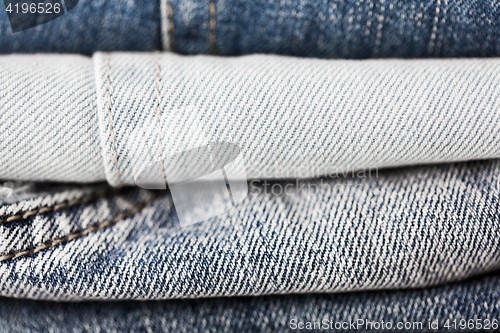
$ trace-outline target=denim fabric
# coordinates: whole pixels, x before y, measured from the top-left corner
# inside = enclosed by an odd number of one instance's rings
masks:
[[[430,57],[471,57],[500,55],[500,6],[497,2],[470,0],[396,1],[390,0],[358,1],[354,0],[276,1],[215,0],[211,1],[187,0],[161,0],[172,10],[163,12],[164,44],[166,49],[175,49],[182,53],[218,53],[222,55],[239,55],[253,53],[270,53],[299,56],[330,58]]]
[[[134,184],[136,157],[147,154],[137,134],[160,116],[158,130],[144,140],[156,140],[161,136],[163,156],[188,143],[198,142],[202,131],[208,141],[231,141],[240,147],[249,178],[309,178],[342,171],[416,164],[447,162],[500,157],[500,59],[398,60],[323,60],[261,55],[229,58],[205,56],[182,56],[166,53],[97,53],[92,59],[77,56],[4,56],[0,62],[0,132],[2,136],[0,178],[20,180],[87,181],[108,181],[111,185]]]
[[[87,187],[61,186],[48,186],[37,196],[11,203],[0,208],[0,215],[5,217],[0,220],[3,227],[2,241],[0,248],[1,253],[16,253],[16,255],[26,255],[30,252],[42,250],[47,242],[52,246],[58,245],[53,242],[59,240],[70,241],[72,237],[81,237],[87,234],[79,234],[83,229],[87,232],[98,231],[94,227],[95,221],[104,222],[125,217],[150,199],[150,194],[143,191],[133,191],[128,188],[117,190],[108,189],[101,184]],[[31,220],[31,223],[25,223],[26,219]]]
[[[75,55],[69,55],[58,57],[47,55],[9,55],[0,58],[0,178],[14,180],[12,179],[51,180],[89,182],[105,178],[102,166],[102,156],[99,143],[96,88],[93,68],[91,58]]]
[[[255,1],[229,0],[163,0],[159,1],[81,0],[70,12],[50,22],[19,33],[12,33],[4,6],[0,4],[0,53],[21,52],[68,52],[90,54],[96,51],[143,51],[158,50],[162,48],[161,35],[164,49],[189,54],[206,53],[232,55],[262,53],[331,58],[410,57],[472,57],[500,55],[500,29],[499,4],[491,1],[465,0],[436,0],[425,2],[415,0],[391,1],[380,0],[368,1],[344,0],[340,1],[326,0],[278,2],[261,0]]]
[[[117,193],[103,193],[102,188],[90,186],[91,195],[72,192],[71,196],[53,194],[36,206],[34,198],[3,206],[0,215],[0,295],[36,299],[71,300],[94,299],[155,299],[350,291],[419,287],[424,287],[463,279],[500,268],[500,160],[384,170],[363,179],[360,175],[302,182],[250,182],[250,195],[234,209],[205,222],[184,227],[180,226],[169,194],[135,188],[116,189]],[[74,184],[67,191],[78,189]]]
[[[161,20],[159,0],[137,1],[107,0],[80,0],[72,10],[54,20],[28,30],[13,34],[3,2],[0,2],[0,53],[25,53],[46,52],[77,53],[89,55],[98,50],[115,50],[148,51],[161,49]]]
[[[298,56],[332,58],[438,57],[500,56],[500,4],[495,1],[467,0],[435,0],[429,1],[407,0],[374,0],[368,1],[350,0],[278,1],[214,0],[214,9],[209,10],[209,1],[191,0],[161,0],[172,3],[175,28],[175,47],[181,53],[208,53],[211,40],[214,45],[210,48],[222,55],[238,55],[252,53],[272,53]],[[213,33],[212,39],[207,25],[210,19]]]
[[[133,156],[147,154],[132,132],[139,127],[148,127],[157,112],[163,115],[158,129],[163,135],[163,157],[188,142],[199,142],[197,122],[209,141],[230,141],[241,147],[249,178],[274,178],[315,177],[340,170],[356,170],[370,168],[500,157],[500,64],[499,60],[374,60],[358,61],[303,59],[278,56],[250,56],[230,58],[165,54],[98,53],[94,57],[98,91],[99,125],[106,178],[113,185],[134,183]]]
[[[497,276],[485,277],[462,283],[426,289],[401,291],[386,291],[338,294],[298,295],[230,298],[145,302],[97,302],[63,303],[8,299],[0,298],[0,331],[12,333],[23,332],[223,332],[283,332],[312,331],[293,329],[298,322],[333,322],[333,329],[313,330],[318,331],[366,332],[381,332],[387,330],[377,329],[370,329],[375,322],[391,323],[395,328],[398,323],[415,326],[422,322],[422,328],[415,332],[444,331],[456,331],[444,328],[446,322],[480,319],[483,326],[487,319],[491,320],[500,318],[500,278]],[[335,330],[335,323],[354,322],[357,329],[344,325],[347,329]],[[430,331],[428,323],[438,321],[439,329]],[[362,320],[366,323],[357,327],[357,320]],[[366,325],[368,321],[373,322],[371,327]],[[412,331],[408,329],[398,330],[394,331]],[[472,331],[466,328],[465,332]]]
[[[431,57],[471,57],[500,55],[500,6],[497,2],[472,0],[439,0],[427,1],[407,0],[401,1],[387,0],[360,1],[352,0],[276,1],[214,0],[210,1],[190,0],[162,0],[162,7],[170,9],[162,11],[164,48],[188,54],[207,53],[226,55],[240,55],[252,53],[270,53],[287,55],[328,58]]]

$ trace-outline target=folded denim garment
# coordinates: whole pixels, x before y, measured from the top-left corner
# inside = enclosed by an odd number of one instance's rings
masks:
[[[243,0],[162,0],[162,25],[165,50],[176,50],[182,53],[218,53],[222,55],[239,55],[253,53],[272,53],[297,56],[337,58],[426,57],[471,57],[500,55],[500,6],[499,2],[468,0],[436,0],[430,1],[408,0],[399,1],[391,0],[358,1],[352,0],[273,1],[261,0],[249,1]]]
[[[104,185],[17,184],[0,208],[0,296],[55,300],[125,299],[159,299],[349,291],[425,287],[468,278],[500,268],[500,160],[472,162],[385,170],[366,178],[351,177],[305,181],[250,182],[250,195],[234,209],[202,223],[180,227],[169,192],[145,190],[136,187],[114,188]]]
[[[81,302],[69,303],[20,300],[0,298],[0,331],[5,332],[214,332],[284,332],[307,331],[306,324],[321,331],[364,332],[387,332],[387,326],[399,331],[435,332],[470,331],[469,327],[480,327],[493,332],[499,327],[500,307],[500,277],[496,276],[478,278],[471,281],[433,288],[401,291],[385,291],[339,294],[298,295],[207,299],[146,302]]]
[[[363,170],[397,166],[494,158],[500,158],[500,59],[394,60],[323,60],[259,55],[228,58],[151,53],[98,53],[92,58],[66,55],[2,56],[0,63],[0,178],[13,180],[94,182],[107,180],[111,185],[136,184],[137,171],[145,156],[157,154],[165,158],[185,148],[186,143],[231,142],[240,147],[249,179],[307,178],[354,170]]]
[[[146,51],[162,49],[191,54],[206,53],[229,55],[237,55],[253,53],[270,53],[300,56],[334,58],[402,57],[463,57],[500,56],[500,5],[493,1],[461,0],[433,1],[427,2],[414,0],[396,1],[392,0],[356,1],[352,0],[276,1],[256,0],[252,1],[236,0],[160,0],[139,2],[112,0],[80,0],[71,11],[49,22],[28,30],[13,33],[4,7],[0,6],[0,53],[21,52],[58,52],[91,54],[96,51]]]

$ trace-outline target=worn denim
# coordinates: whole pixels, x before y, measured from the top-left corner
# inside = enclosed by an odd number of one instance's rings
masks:
[[[463,1],[349,1],[271,2],[159,0],[146,3],[86,0],[64,15],[35,28],[13,34],[4,11],[0,12],[0,52],[74,52],[94,57],[71,55],[3,56],[0,61],[0,176],[0,225],[0,297],[0,331],[53,330],[94,330],[249,331],[289,331],[293,319],[306,322],[368,320],[399,322],[422,321],[424,330],[435,319],[443,330],[446,320],[499,320],[498,276],[478,277],[500,269],[500,63],[499,59],[367,60],[326,60],[257,55],[240,57],[182,56],[171,53],[106,53],[94,51],[141,51],[164,50],[187,54],[238,55],[264,53],[322,58],[347,58],[484,57],[500,55],[500,5],[493,2]],[[161,173],[183,179],[186,165],[173,163],[171,156],[209,142],[228,142],[236,147],[246,167],[239,182],[251,188],[249,196],[233,200],[234,208],[223,209],[206,222],[186,226],[181,217],[191,204],[178,205],[172,183],[169,191],[136,188],[139,169],[150,156],[162,160]],[[94,303],[52,303],[47,301],[90,301]],[[130,301],[110,304],[99,300]],[[223,206],[215,199],[213,209]],[[226,296],[233,298],[199,299]],[[332,294],[353,291],[362,293]]]
[[[112,185],[135,185],[135,172],[139,157],[148,154],[144,141],[161,139],[161,152],[163,157],[185,145],[200,141],[200,132],[208,141],[228,141],[240,146],[249,179],[306,178],[336,173],[407,165],[449,162],[500,157],[500,59],[400,60],[323,60],[261,55],[227,58],[207,56],[181,56],[169,53],[97,53],[92,59],[73,55],[2,56],[0,63],[0,133],[2,146],[0,150],[0,178],[29,181],[65,181],[86,182],[107,180]],[[156,120],[159,128],[140,140],[142,130],[151,128]]]
[[[51,21],[28,30],[13,33],[8,18],[4,3],[0,1],[0,53],[32,53],[41,52],[76,53],[89,55],[99,50],[112,51],[116,50],[149,51],[161,49],[161,20],[159,0],[135,1],[109,0],[79,0],[78,4],[69,12]]]
[[[359,175],[306,181],[250,182],[250,194],[241,204],[227,212],[202,223],[180,227],[170,194],[131,187],[113,189],[104,184],[71,186],[41,184],[40,197],[22,198],[2,205],[0,209],[0,296],[54,300],[199,298],[204,297],[352,291],[425,287],[468,278],[500,268],[500,160],[472,162],[385,170],[363,178]]]
[[[478,318],[483,327],[490,321],[500,318],[500,277],[495,275],[465,282],[432,288],[400,291],[385,291],[354,293],[226,298],[146,302],[84,302],[70,303],[33,301],[0,298],[0,331],[12,333],[23,332],[224,332],[283,332],[312,331],[294,329],[299,322],[313,322],[328,323],[327,329],[313,331],[342,332],[381,332],[386,330],[370,328],[377,322],[391,323],[395,328],[398,323],[410,325],[418,332],[453,331],[445,327],[446,323],[453,325],[453,320],[473,321],[475,326]],[[430,330],[428,324],[437,320],[439,326],[439,330]],[[335,330],[335,324],[344,325],[345,329]],[[416,329],[418,324],[422,322],[422,329]],[[357,325],[359,320],[363,320],[364,324]],[[413,331],[409,329],[398,330],[394,331]],[[466,329],[460,331],[473,331]]]
[[[96,51],[146,51],[163,49],[188,54],[206,54],[237,55],[257,53],[269,53],[300,56],[330,58],[430,57],[476,57],[500,55],[500,5],[495,1],[461,0],[435,0],[428,2],[414,0],[394,1],[317,0],[309,1],[270,2],[265,0],[250,1],[234,0],[159,0],[153,1],[81,0],[70,12],[50,22],[19,33],[12,33],[4,6],[0,4],[0,53],[21,52],[58,52],[91,54]]]

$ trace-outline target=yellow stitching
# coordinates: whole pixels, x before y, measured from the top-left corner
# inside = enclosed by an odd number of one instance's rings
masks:
[[[210,0],[209,7],[210,17],[209,26],[210,30],[209,34],[209,38],[210,54],[214,55],[218,55],[218,50],[216,44],[216,13],[215,0]]]
[[[170,51],[175,52],[177,52],[176,45],[175,35],[174,14],[173,8],[171,4],[171,0],[166,0],[167,2],[167,15],[168,27],[169,45]]]
[[[90,226],[75,233],[69,234],[62,238],[50,240],[33,248],[33,249],[17,251],[6,255],[0,256],[0,262],[25,256],[28,256],[73,240],[87,235],[93,232],[99,231],[110,226],[112,226],[121,221],[138,213],[159,197],[165,191],[161,191],[145,202],[140,204],[138,204],[129,210],[119,214],[110,220],[106,220],[98,224]]]
[[[167,182],[165,172],[165,168],[163,159],[163,155],[162,132],[162,128],[161,115],[160,102],[161,74],[160,55],[156,53],[155,57],[156,73],[156,92],[157,96],[156,111],[156,115],[158,119],[159,150],[164,184],[168,183]]]
[[[112,112],[112,102],[110,89],[111,87],[111,79],[110,77],[111,73],[110,56],[108,53],[106,57],[107,69],[107,84],[108,106],[108,112],[109,118],[108,116],[113,145],[113,161],[115,165],[117,174],[120,184],[123,184],[122,177],[118,165],[118,158],[117,151],[116,138],[113,127],[114,119]]]

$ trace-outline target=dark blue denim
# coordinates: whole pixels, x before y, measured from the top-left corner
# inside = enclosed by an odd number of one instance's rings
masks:
[[[437,0],[429,1],[407,0],[378,0],[370,1],[348,0],[337,1],[329,0],[301,1],[235,0],[216,0],[216,31],[218,52],[224,55],[236,55],[250,53],[274,53],[310,57],[333,58],[438,57],[461,57],[500,56],[500,3],[494,1],[472,0]],[[200,23],[195,21],[189,22],[179,22],[179,35],[182,31],[194,29]],[[180,52],[194,52],[185,46],[181,37],[177,47]],[[201,46],[197,51],[204,52]]]
[[[53,52],[85,54],[89,55],[98,50],[125,50],[136,51],[157,50],[161,48],[161,20],[159,0],[147,1],[91,0],[80,0],[78,4],[67,13],[51,21],[33,28],[19,32],[13,34],[3,2],[0,2],[0,53],[18,53]]]
[[[490,323],[489,332],[493,331],[492,322],[500,318],[500,275],[493,275],[455,284],[425,289],[334,294],[321,294],[181,300],[166,301],[82,302],[71,303],[23,300],[0,298],[0,332],[194,332],[322,332],[327,331],[354,332],[380,332],[375,322],[384,322],[385,328],[390,322],[395,332],[478,331],[479,323],[483,328]],[[300,323],[328,323],[328,328],[312,330],[296,329]],[[398,323],[413,326],[409,329],[396,329]],[[429,322],[438,324],[438,330],[429,330]],[[345,329],[335,330],[336,323],[343,323]],[[358,320],[363,320],[364,324],[358,326]],[[421,329],[417,327],[418,323],[422,323]],[[459,329],[465,323],[465,329]]]
[[[258,0],[214,0],[214,7],[211,12],[207,0],[172,0],[173,18],[175,29],[175,48],[182,53],[208,53],[211,49],[222,55],[239,55],[253,53],[271,53],[309,57],[334,58],[423,57],[471,57],[500,55],[500,3],[493,1],[463,0],[442,0],[428,1],[406,0],[378,0],[370,1],[348,0],[280,1]],[[215,45],[210,45],[210,30],[214,33]]]
[[[4,6],[0,4],[0,53],[21,52],[68,52],[88,54],[98,50],[116,51],[125,50],[143,51],[165,49],[187,54],[205,54],[238,55],[256,53],[269,53],[310,57],[332,58],[431,57],[476,57],[500,55],[500,3],[493,1],[471,0],[440,0],[428,1],[406,0],[384,0],[362,1],[347,0],[279,1],[257,0],[163,0],[147,1],[129,2],[118,0],[81,0],[70,12],[50,22],[16,34],[12,33]],[[160,39],[163,30],[163,45]]]

